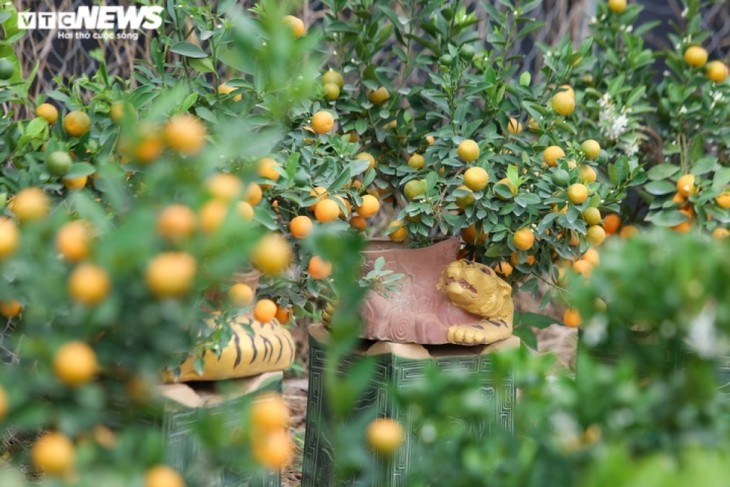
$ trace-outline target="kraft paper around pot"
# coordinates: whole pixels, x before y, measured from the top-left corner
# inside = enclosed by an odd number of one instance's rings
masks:
[[[387,240],[372,240],[363,253],[365,260],[365,274],[372,269],[377,258],[383,257],[385,261],[384,268],[398,274],[404,274],[403,278],[396,282],[397,290],[383,296],[371,290],[366,297],[362,308],[363,328],[362,337],[374,340],[384,340],[402,343],[435,344],[448,344],[448,328],[453,325],[462,325],[477,322],[481,319],[455,306],[436,287],[442,273],[448,264],[457,259],[457,254],[460,248],[460,241],[455,238],[450,238],[428,247],[420,248],[407,248]]]

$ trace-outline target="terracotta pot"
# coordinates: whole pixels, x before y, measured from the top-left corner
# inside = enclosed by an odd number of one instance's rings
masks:
[[[379,256],[385,259],[385,269],[405,276],[395,283],[398,289],[387,295],[382,295],[375,291],[369,292],[365,299],[362,310],[363,325],[362,338],[402,343],[439,344],[448,344],[448,328],[453,325],[462,325],[475,322],[475,316],[453,305],[436,287],[441,274],[448,264],[456,260],[460,247],[460,241],[455,238],[449,238],[430,246],[422,248],[406,248],[401,245],[385,239],[375,239],[371,241],[364,252],[365,264],[365,273],[370,272]]]

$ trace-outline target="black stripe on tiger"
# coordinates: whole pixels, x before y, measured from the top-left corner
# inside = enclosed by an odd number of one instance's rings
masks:
[[[234,368],[238,366],[240,364],[242,357],[242,351],[240,342],[240,338],[239,334],[234,332],[233,334],[235,343],[236,351],[236,359],[234,363]]]
[[[279,352],[278,356],[276,360],[277,363],[281,360],[283,352],[284,345],[281,339],[278,335],[275,335],[276,338],[279,343]]]
[[[260,335],[260,339],[261,338],[264,345],[264,353],[263,360],[265,361],[269,361],[272,357],[273,359],[273,346],[271,342],[267,337]],[[268,357],[270,358],[267,360],[267,356]]]
[[[247,332],[247,334],[251,342],[251,348],[253,352],[251,359],[249,363],[254,363],[257,357],[258,353],[257,347],[255,341],[255,337],[253,333],[251,332]]]

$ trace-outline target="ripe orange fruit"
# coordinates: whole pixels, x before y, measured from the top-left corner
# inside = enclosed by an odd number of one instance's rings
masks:
[[[332,222],[338,219],[340,214],[340,209],[338,204],[332,199],[326,198],[317,203],[314,211],[317,221],[324,223]]]
[[[71,299],[86,306],[92,306],[97,304],[104,300],[108,295],[111,289],[111,282],[107,273],[102,267],[88,263],[82,263],[75,268],[71,273],[68,280],[68,291]]]
[[[236,204],[238,212],[242,217],[246,221],[252,221],[255,216],[255,212],[253,208],[250,203],[243,201]]]
[[[716,83],[720,83],[724,81],[728,76],[728,66],[721,61],[716,60],[707,64],[706,69],[707,75],[710,80]]]
[[[236,283],[229,288],[228,295],[228,299],[234,306],[243,307],[250,305],[253,301],[254,293],[249,285],[242,283]]]
[[[254,308],[254,318],[261,323],[267,323],[274,319],[277,310],[277,306],[272,300],[268,299],[262,299],[258,300]]]
[[[20,240],[20,233],[16,224],[14,221],[6,217],[0,216],[0,260],[4,259],[13,254],[19,246]]]
[[[130,104],[126,102],[122,101],[113,102],[110,108],[109,116],[113,123],[118,124],[122,122],[126,113],[133,115],[136,113],[134,107]]]
[[[193,285],[197,267],[196,259],[191,255],[185,252],[162,252],[155,256],[147,265],[145,276],[147,286],[153,295],[161,299],[182,297],[190,291]]]
[[[9,203],[9,209],[18,219],[21,223],[40,220],[46,217],[50,209],[50,203],[48,198],[41,188],[34,187],[31,187],[20,190]]]
[[[282,469],[292,461],[294,454],[294,445],[292,439],[284,429],[281,429],[255,438],[253,444],[253,455],[255,460],[267,469],[277,471]]]
[[[575,108],[575,101],[574,97],[564,91],[562,91],[555,94],[552,99],[551,103],[554,110],[558,113],[563,116],[568,116],[572,114]]]
[[[308,266],[308,271],[310,275],[313,279],[318,280],[325,279],[331,275],[332,269],[332,264],[328,261],[323,260],[321,257],[314,255],[310,260]]]
[[[73,341],[65,344],[55,353],[53,361],[54,372],[59,381],[68,386],[73,387],[83,385],[93,380],[98,372],[99,368],[95,352],[90,346],[83,342],[79,341]]]
[[[339,97],[341,92],[340,88],[337,84],[331,83],[323,83],[323,89],[324,95],[326,99],[331,101],[335,100]]]
[[[608,6],[610,10],[614,13],[618,14],[622,13],[626,10],[627,4],[627,0],[608,0]]]
[[[91,231],[89,222],[78,220],[67,223],[58,230],[55,243],[58,251],[67,262],[79,262],[86,259],[89,254],[89,245],[91,238]]]
[[[381,86],[375,90],[371,90],[368,94],[368,100],[377,105],[383,104],[390,98],[390,94],[386,87]]]
[[[477,232],[475,224],[472,224],[464,228],[461,232],[461,238],[467,243],[480,245],[484,243],[488,237],[488,233],[481,231]]]
[[[228,85],[225,83],[221,83],[217,88],[217,93],[224,96],[229,95],[238,89],[238,88]],[[242,94],[239,93],[234,96],[232,101],[237,102],[242,100]]]
[[[166,207],[159,215],[157,219],[156,226],[157,233],[164,238],[170,241],[177,241],[190,236],[194,233],[197,225],[197,218],[192,209],[185,205],[181,204],[173,204]]]
[[[685,174],[679,178],[676,185],[677,189],[677,193],[686,198],[690,196],[695,193],[695,176],[692,174]]]
[[[64,130],[72,137],[80,137],[88,132],[91,124],[91,121],[89,117],[86,113],[79,111],[71,111],[64,117],[63,124]]]
[[[311,219],[306,216],[300,215],[292,219],[289,225],[289,229],[293,237],[300,239],[306,238],[311,232],[313,228],[313,223]]]
[[[598,225],[601,221],[601,214],[599,209],[594,207],[588,207],[583,213],[584,219],[588,225]]]
[[[312,128],[316,133],[321,135],[330,132],[334,127],[334,117],[330,112],[326,111],[319,111],[312,116],[311,120],[311,124]]]
[[[678,211],[684,214],[687,218],[686,220],[676,225],[671,227],[672,230],[683,233],[689,232],[692,228],[692,221],[694,217],[693,212],[691,208],[683,208]]]
[[[407,162],[408,166],[414,169],[418,170],[422,169],[425,165],[425,159],[421,154],[417,153],[413,153],[410,157]]]
[[[568,189],[568,198],[570,202],[576,205],[582,204],[588,197],[589,192],[587,187],[580,183],[576,183],[571,185]]]
[[[322,75],[322,84],[334,84],[340,88],[344,87],[344,79],[342,75],[338,72],[334,70],[330,69]]]
[[[456,189],[465,191],[466,193],[465,195],[456,197],[455,200],[457,207],[464,209],[474,203],[475,199],[472,191],[465,185],[460,185]]]
[[[185,483],[181,475],[174,469],[165,465],[158,465],[147,470],[144,479],[144,487],[185,487]]]
[[[17,316],[21,313],[22,309],[21,303],[15,300],[7,300],[3,301],[0,301],[0,314],[6,318],[13,318]]]
[[[200,227],[203,232],[209,234],[219,230],[227,215],[229,210],[229,204],[221,200],[212,200],[203,205],[200,210]]]
[[[564,92],[571,96],[573,98],[575,98],[575,93],[573,89],[570,85],[566,84],[564,84],[559,86],[559,90],[560,92]]]
[[[205,182],[205,186],[207,190],[213,198],[228,202],[237,199],[243,190],[243,184],[239,178],[232,174],[228,173],[216,173],[207,178]]]
[[[599,225],[591,225],[587,230],[586,240],[592,245],[596,247],[602,244],[606,237],[606,233],[603,227]]]
[[[79,190],[83,189],[86,185],[88,180],[88,176],[82,176],[77,178],[71,178],[63,177],[62,180],[64,187],[70,190]]]
[[[132,155],[137,162],[143,164],[150,164],[158,159],[162,154],[164,149],[162,139],[156,128],[149,127],[136,143]]]
[[[206,127],[200,119],[190,114],[185,113],[172,116],[164,128],[164,138],[168,146],[175,151],[183,155],[191,156],[199,153],[205,144],[205,138],[207,134]]]
[[[36,115],[41,118],[45,120],[50,124],[54,124],[57,120],[59,115],[57,109],[52,105],[48,103],[42,103],[37,107],[36,111]]]
[[[313,212],[316,207],[317,203],[321,201],[329,195],[327,189],[321,186],[318,186],[310,190],[309,196],[316,197],[316,202],[308,207]]]
[[[579,312],[574,309],[570,308],[566,309],[563,315],[563,321],[566,326],[575,328],[580,326],[582,324],[582,320]]]
[[[389,456],[396,452],[401,446],[404,440],[404,433],[403,428],[398,421],[388,418],[380,418],[371,422],[368,426],[366,434],[368,444],[372,450],[381,455],[385,456]]]
[[[489,176],[486,170],[480,167],[471,167],[465,171],[464,176],[464,182],[467,187],[473,191],[480,191],[484,189],[487,185],[489,180]]]
[[[534,244],[535,240],[534,234],[531,229],[525,227],[516,231],[513,238],[515,247],[520,250],[526,251],[532,248]]]
[[[730,191],[725,191],[719,195],[715,198],[717,204],[721,207],[725,209],[726,209],[730,208]]]
[[[259,395],[252,403],[250,410],[250,421],[253,428],[258,433],[267,433],[276,431],[288,427],[290,420],[290,410],[280,393],[270,392]]]
[[[534,234],[530,229],[525,227],[517,231],[514,236],[513,240],[516,248],[523,251],[526,251],[532,248],[534,244],[535,238]],[[515,252],[513,255],[517,255]],[[534,256],[533,259],[534,262]]]
[[[592,264],[586,260],[582,259],[578,259],[573,263],[572,267],[575,272],[581,274],[585,278],[589,277],[591,272],[593,268]]]
[[[33,465],[37,470],[49,475],[62,475],[70,473],[74,467],[75,457],[75,447],[69,438],[61,433],[55,432],[47,432],[37,439],[33,445],[31,453],[31,457]]]
[[[396,229],[389,233],[388,235],[391,240],[395,242],[401,242],[405,241],[408,235],[406,228],[401,220],[395,220],[390,222],[387,229]]]
[[[510,257],[510,261],[512,266],[515,266],[519,264],[519,256],[518,252],[513,252]],[[534,255],[527,255],[525,259],[525,264],[531,266],[535,263],[535,259],[536,260]]]
[[[278,322],[283,325],[288,323],[290,319],[291,315],[291,309],[287,308],[277,305],[277,311],[275,317]]]
[[[506,277],[510,276],[513,272],[513,268],[511,264],[505,261],[498,263],[495,268],[496,272]]]
[[[291,245],[282,235],[275,233],[270,233],[261,238],[252,251],[251,255],[251,259],[255,267],[267,275],[277,275],[288,269],[292,259],[292,250]]]
[[[246,202],[253,206],[257,206],[263,198],[263,192],[261,186],[256,183],[250,183],[247,187],[244,196]]]
[[[376,165],[376,159],[370,153],[366,152],[361,152],[355,156],[356,161],[357,160],[361,160],[368,161],[369,163],[369,169],[373,169]]]
[[[282,20],[291,30],[293,37],[298,38],[304,36],[306,33],[306,28],[303,21],[299,18],[295,16],[291,15],[286,15]]]
[[[597,175],[594,169],[590,166],[586,165],[582,165],[579,170],[579,177],[581,181],[585,184],[589,184],[595,182],[597,179]]]
[[[371,195],[364,195],[362,198],[362,204],[356,208],[356,212],[363,218],[367,218],[371,217],[377,213],[380,207],[378,199]]]
[[[552,167],[556,167],[558,159],[562,158],[566,155],[564,151],[561,147],[553,145],[546,148],[543,154],[543,159],[548,165]]]
[[[593,267],[597,267],[600,263],[600,256],[598,252],[594,247],[587,249],[582,258],[584,260],[590,263]]]
[[[276,181],[280,178],[280,174],[276,169],[280,166],[278,162],[272,158],[266,157],[261,159],[258,163],[257,172],[260,177],[274,181]]]
[[[713,239],[720,240],[730,237],[730,230],[729,230],[725,228],[719,227],[715,229],[714,229],[711,235]],[[2,415],[0,413],[0,419]]]
[[[508,124],[507,129],[510,134],[517,135],[523,132],[523,127],[521,123],[516,119],[510,116]]]
[[[457,153],[459,157],[463,161],[467,163],[475,161],[479,157],[480,153],[480,149],[478,145],[475,141],[470,139],[466,139],[459,144],[457,148]]]
[[[592,139],[588,139],[581,144],[581,148],[585,155],[587,159],[592,160],[596,159],[600,154],[601,148],[598,142]]]
[[[612,235],[617,232],[621,224],[621,220],[618,214],[610,214],[605,216],[603,220],[603,225],[604,229],[608,235]]]
[[[620,237],[624,239],[629,238],[634,235],[638,233],[639,233],[639,229],[635,226],[631,225],[626,225],[628,226],[623,227],[620,232]]]
[[[353,215],[350,219],[349,224],[354,228],[360,231],[364,231],[367,227],[367,223],[365,219],[362,217],[358,215]]]
[[[700,67],[704,65],[707,61],[708,57],[708,53],[705,49],[700,46],[691,46],[684,52],[684,58],[685,62],[691,66],[696,67]]]

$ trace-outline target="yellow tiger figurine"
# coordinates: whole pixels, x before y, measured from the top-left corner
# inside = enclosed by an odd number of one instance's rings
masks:
[[[171,370],[163,372],[163,381],[168,382],[213,381],[247,377],[267,372],[283,370],[291,366],[295,358],[295,345],[291,334],[275,319],[267,323],[261,323],[248,316],[242,315],[234,318],[231,325],[232,337],[228,344],[221,350],[206,350],[190,356],[179,366],[180,373],[177,378]],[[197,373],[195,369],[196,358],[202,356],[204,362],[202,375]],[[211,319],[208,325],[216,326],[215,320]]]
[[[481,264],[465,260],[450,262],[441,274],[437,287],[448,299],[454,305],[482,319],[473,323],[452,325],[448,331],[448,339],[450,343],[465,345],[488,344],[509,338],[513,331],[514,305],[511,296],[511,286],[495,274],[491,268]]]

